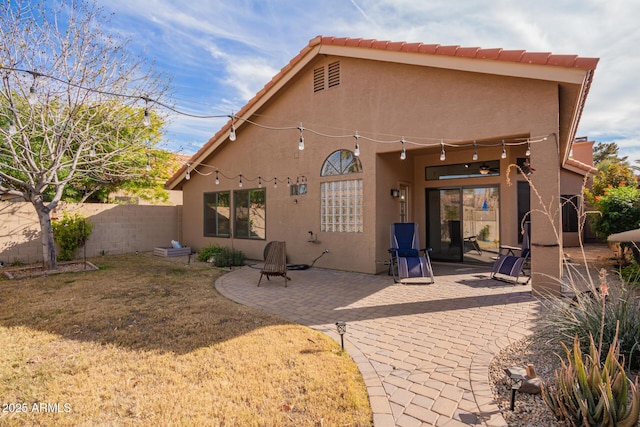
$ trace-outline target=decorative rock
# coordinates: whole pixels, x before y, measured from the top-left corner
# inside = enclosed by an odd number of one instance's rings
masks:
[[[540,378],[525,378],[521,386],[518,391],[521,393],[534,394],[541,394]]]

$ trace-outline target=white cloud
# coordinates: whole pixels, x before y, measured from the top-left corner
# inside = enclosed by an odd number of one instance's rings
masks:
[[[297,0],[237,0],[233,2],[198,0],[176,3],[170,0],[98,0],[107,10],[115,12],[113,26],[132,37],[137,46],[149,44],[149,51],[169,73],[175,73],[176,98],[193,110],[236,111],[259,90],[316,35],[373,38],[387,40],[540,51],[600,58],[578,132],[598,141],[620,139],[621,148],[639,158],[640,126],[640,86],[636,82],[640,71],[640,58],[636,53],[640,44],[640,30],[636,22],[640,13],[640,2],[625,0],[572,0],[565,2],[546,0],[515,2],[511,0],[431,0],[425,3],[409,0],[327,0],[320,2],[301,2]],[[169,131],[177,135],[194,135],[191,141],[201,140],[208,128],[193,121],[176,120]]]

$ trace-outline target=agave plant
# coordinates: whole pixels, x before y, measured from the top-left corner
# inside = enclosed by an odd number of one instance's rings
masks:
[[[573,352],[563,343],[567,358],[567,363],[563,359],[561,368],[555,371],[555,385],[542,383],[542,397],[547,405],[558,419],[567,422],[572,426],[601,426],[632,427],[637,424],[640,413],[640,394],[638,390],[638,376],[633,383],[629,380],[619,359],[619,344],[616,339],[610,346],[606,359],[602,362],[592,336],[590,336],[590,354],[583,358],[578,336],[574,338]]]

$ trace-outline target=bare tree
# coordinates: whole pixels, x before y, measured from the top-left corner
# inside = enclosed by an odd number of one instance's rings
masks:
[[[104,25],[110,19],[94,4],[79,0],[33,3],[29,0],[2,1],[0,8],[0,75],[2,82],[0,97],[0,193],[17,196],[33,204],[40,221],[44,268],[56,269],[56,252],[51,224],[51,214],[61,199],[66,186],[80,180],[111,182],[145,173],[148,147],[160,138],[156,127],[143,125],[147,118],[161,119],[149,109],[167,92],[166,82],[160,74],[154,72],[152,64],[128,52],[128,41],[106,31]]]

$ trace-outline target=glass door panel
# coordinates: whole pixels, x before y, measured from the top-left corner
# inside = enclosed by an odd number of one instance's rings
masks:
[[[452,189],[427,189],[427,237],[428,247],[432,249],[430,255],[433,260],[462,262],[462,255],[463,243],[462,239],[461,188],[454,188]]]
[[[486,262],[491,263],[496,255],[500,244],[499,223],[499,186],[463,188],[463,221],[464,261]]]

